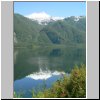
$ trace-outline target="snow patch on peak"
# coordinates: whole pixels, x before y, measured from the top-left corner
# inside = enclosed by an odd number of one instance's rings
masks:
[[[49,15],[44,12],[39,12],[41,13],[33,13],[27,16],[26,17],[37,20],[49,19],[50,17],[50,15]]]
[[[36,12],[29,15],[25,16],[26,17],[28,18],[36,21],[40,24],[48,25],[47,24],[47,23],[52,21],[63,20],[65,18],[61,17],[53,17],[48,14],[44,12],[40,12],[36,13]]]
[[[74,20],[75,21],[79,21],[80,17],[78,16],[76,16]]]
[[[57,21],[58,20],[63,20],[65,18],[61,17],[53,17],[53,20]]]
[[[78,21],[85,16],[75,16],[75,17],[74,21]]]

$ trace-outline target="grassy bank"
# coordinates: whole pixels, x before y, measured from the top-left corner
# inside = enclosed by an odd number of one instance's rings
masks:
[[[36,93],[33,91],[32,92],[32,98],[85,98],[86,96],[86,66],[82,64],[82,65],[79,66],[81,67],[75,66],[74,68],[71,72],[70,76],[62,76],[64,77],[54,83],[51,88],[48,89],[44,88],[44,90],[40,92]],[[14,95],[14,97],[17,98],[23,97],[19,95],[18,94],[17,96],[15,92]]]

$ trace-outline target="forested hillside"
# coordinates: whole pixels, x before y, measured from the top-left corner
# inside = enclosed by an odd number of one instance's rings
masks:
[[[50,22],[46,25],[41,25],[37,23],[39,22],[34,21],[23,16],[18,14],[14,14],[14,44],[17,45],[38,45],[42,44],[44,45],[61,44],[68,45],[81,44],[85,44],[86,38],[85,39],[86,33],[86,17],[84,16],[80,16],[79,20],[75,21],[75,17],[74,16],[65,18],[66,19],[56,21],[52,21]]]

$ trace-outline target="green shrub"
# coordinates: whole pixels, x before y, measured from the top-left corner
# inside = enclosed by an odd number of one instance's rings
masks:
[[[71,97],[80,98],[80,97],[83,98],[86,96],[86,72],[85,65],[80,65],[82,66],[80,67],[79,69],[77,65],[73,70],[72,70],[70,78],[70,82],[68,88],[69,86],[68,90],[70,93],[70,95]]]

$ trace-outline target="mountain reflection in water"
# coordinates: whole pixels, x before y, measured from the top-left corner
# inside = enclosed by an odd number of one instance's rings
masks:
[[[14,91],[17,93],[21,93],[19,92],[26,94],[23,96],[27,97],[31,97],[31,92],[29,92],[33,89],[37,91],[42,89],[41,88],[45,82],[46,88],[50,88],[54,82],[58,80],[64,76],[62,75],[70,75],[70,71],[72,70],[74,65],[76,64],[77,65],[84,63],[85,65],[86,55],[85,57],[86,51],[85,53],[85,48],[77,48],[73,47],[75,48],[50,48],[42,49],[44,48],[34,49],[15,49],[14,56],[15,54],[14,61]]]

